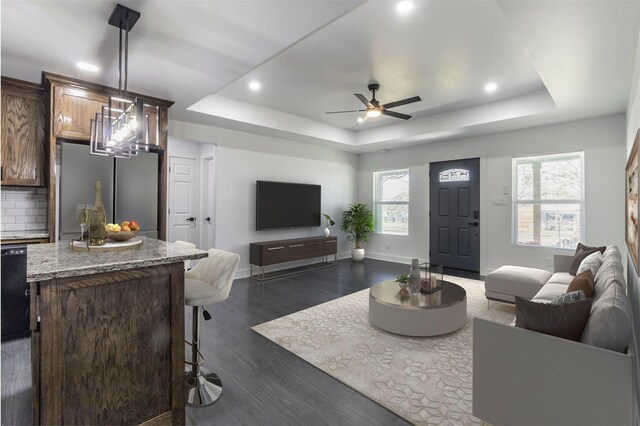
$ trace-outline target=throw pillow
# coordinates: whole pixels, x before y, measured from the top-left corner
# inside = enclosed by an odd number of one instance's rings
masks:
[[[575,254],[570,267],[569,273],[572,275],[576,275],[579,267],[583,259],[589,255],[597,251],[601,253],[605,252],[606,246],[598,247],[592,247],[586,246],[580,243],[578,243]]]
[[[577,275],[587,270],[591,270],[593,276],[594,278],[598,270],[602,266],[604,258],[603,254],[598,251],[595,251],[582,260],[576,274]]]
[[[554,304],[533,302],[523,298],[516,296],[516,327],[522,328],[574,341],[579,341],[581,337],[589,316],[592,302],[592,299],[586,299],[571,303],[567,303],[558,305]]]
[[[567,289],[567,293],[573,292],[578,290],[582,290],[584,292],[585,298],[590,298],[594,297],[595,289],[594,277],[592,272],[589,268],[587,270],[575,276],[569,285]]]
[[[560,295],[553,300],[552,304],[560,305],[561,304],[570,303],[586,299],[584,291],[581,289],[579,290],[565,293]]]

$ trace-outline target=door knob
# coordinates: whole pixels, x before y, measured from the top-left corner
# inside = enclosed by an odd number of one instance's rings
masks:
[[[196,218],[194,217],[190,217],[186,219],[187,221],[194,222],[196,221]]]
[[[470,222],[467,224],[474,226],[479,226],[479,222],[475,221],[477,222]]]
[[[211,222],[211,218],[209,217],[208,216],[205,220],[209,222]]]

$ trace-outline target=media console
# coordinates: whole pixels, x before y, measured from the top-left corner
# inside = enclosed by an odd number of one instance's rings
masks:
[[[250,274],[251,278],[261,281],[293,274],[319,268],[330,266],[335,266],[337,263],[337,237],[309,237],[303,238],[258,242],[250,244]],[[320,258],[319,262],[313,264],[267,273],[264,272],[264,267],[298,260],[312,259],[313,258]],[[335,256],[332,262],[328,261],[328,256]],[[254,275],[254,266],[258,267],[258,273]]]

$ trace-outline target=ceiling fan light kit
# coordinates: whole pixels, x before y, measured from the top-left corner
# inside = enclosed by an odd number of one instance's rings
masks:
[[[107,23],[119,28],[119,79],[118,88],[120,96],[110,96],[107,105],[102,107],[101,112],[97,113],[91,121],[91,129],[90,152],[95,155],[110,156],[121,158],[130,158],[137,155],[140,150],[148,151],[152,148],[156,149],[160,148],[159,137],[159,120],[156,120],[156,136],[155,141],[149,141],[149,115],[144,112],[145,107],[155,108],[158,113],[158,107],[145,104],[143,99],[137,97],[132,100],[128,99],[127,85],[128,81],[128,38],[129,32],[140,17],[140,13],[119,4],[118,3]],[[123,69],[124,71],[124,86],[123,83]]]
[[[389,109],[420,101],[421,101],[421,97],[417,96],[380,105],[378,100],[376,98],[376,93],[381,86],[377,83],[372,83],[368,85],[368,89],[372,92],[372,99],[368,100],[364,95],[356,93],[353,94],[365,105],[366,109],[362,110],[355,110],[333,111],[327,112],[324,114],[333,114],[353,112],[365,112],[364,116],[358,119],[358,123],[360,124],[364,122],[369,118],[376,118],[384,115],[396,118],[407,120],[411,118],[411,115],[409,115],[392,111]]]

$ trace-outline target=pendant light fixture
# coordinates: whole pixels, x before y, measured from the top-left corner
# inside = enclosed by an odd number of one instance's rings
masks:
[[[136,97],[132,100],[128,98],[127,84],[128,80],[128,45],[129,33],[139,18],[141,14],[118,3],[107,22],[119,29],[119,61],[118,84],[119,96],[110,96],[107,105],[102,107],[101,112],[95,114],[95,118],[91,120],[91,138],[90,145],[92,154],[122,158],[130,158],[137,155],[140,150],[149,151],[150,148],[159,148],[159,120],[156,121],[155,141],[149,141],[149,115],[145,112],[145,108],[155,108],[157,118],[159,107],[145,104],[143,99]]]

